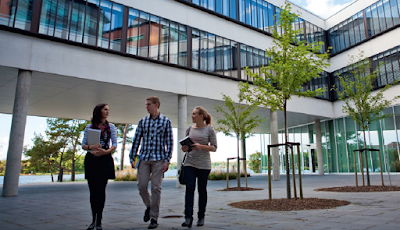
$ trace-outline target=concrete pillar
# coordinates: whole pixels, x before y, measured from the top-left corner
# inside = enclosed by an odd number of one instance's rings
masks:
[[[271,137],[271,144],[279,144],[278,139],[278,124],[277,111],[272,111],[271,109],[270,113],[270,117]],[[272,153],[273,171],[273,180],[276,181],[280,180],[280,169],[279,171],[280,166],[279,149],[278,147],[270,149]]]
[[[184,138],[185,137],[185,133],[187,126],[187,96],[185,95],[178,95],[178,141]],[[178,171],[179,169],[184,156],[184,152],[181,150],[181,146],[178,142],[178,154],[177,159]],[[176,188],[181,188],[185,186],[179,183],[179,179],[177,178]]]
[[[319,119],[318,119],[316,120],[315,121],[316,137],[316,141],[318,164],[318,174],[320,175],[324,175],[324,167],[323,154],[322,143],[321,124]]]
[[[10,197],[17,196],[18,192],[18,186],[21,164],[21,159],[23,148],[25,130],[28,106],[29,96],[31,81],[32,73],[31,71],[19,70],[18,75],[14,104],[12,122],[9,141],[9,146],[7,156],[6,169],[4,179],[3,190],[2,197]]]

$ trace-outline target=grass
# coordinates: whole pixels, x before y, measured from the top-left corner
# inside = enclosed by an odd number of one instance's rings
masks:
[[[211,180],[226,180],[227,174],[227,172],[219,169],[215,169],[217,170],[212,170],[209,175],[208,179]],[[229,179],[235,179],[237,178],[237,174],[236,170],[235,172],[230,171],[229,174]],[[244,173],[241,173],[241,177],[243,177],[245,176]],[[246,175],[249,177],[250,175],[251,174]]]
[[[117,171],[116,173],[116,177],[114,181],[137,181],[137,170],[135,170],[131,168],[127,168],[121,171]]]

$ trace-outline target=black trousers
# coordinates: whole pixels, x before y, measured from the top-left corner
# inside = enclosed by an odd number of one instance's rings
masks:
[[[95,178],[91,179],[87,179],[90,193],[90,201],[93,217],[93,222],[96,221],[96,216],[98,222],[101,222],[102,214],[104,208],[106,196],[105,192],[108,179],[100,178]]]
[[[199,169],[189,166],[184,166],[185,174],[186,185],[185,202],[185,218],[193,218],[194,194],[195,189],[196,185],[196,177],[197,179],[198,191],[199,199],[198,203],[199,207],[198,212],[198,218],[204,218],[206,209],[207,199],[207,188],[208,176],[211,170]]]

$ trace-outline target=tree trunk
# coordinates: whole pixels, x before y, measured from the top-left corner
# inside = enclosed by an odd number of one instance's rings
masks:
[[[77,143],[77,139],[76,139],[74,144],[73,147],[72,159],[71,172],[71,181],[75,181],[75,160],[76,162],[75,157],[76,147]]]
[[[49,167],[51,174],[51,178],[52,182],[54,182],[53,173],[50,165]]]
[[[244,137],[241,141],[242,145],[240,146],[242,147],[241,158],[246,158],[246,140]],[[241,172],[245,173],[247,171],[246,168],[245,161],[243,161],[245,160],[241,161]]]
[[[284,105],[284,117],[285,135],[285,155],[286,171],[286,175],[287,193],[287,199],[291,199],[290,179],[290,175],[289,173],[290,169],[289,165],[288,148],[287,144],[288,140],[287,135],[287,118],[286,113],[287,105],[287,101],[285,98]]]
[[[239,143],[239,137],[237,137],[237,175],[238,185],[239,189],[241,187],[240,182],[240,159],[239,161],[240,156]]]
[[[64,150],[65,152],[65,146],[64,149],[61,155],[60,160],[60,167],[59,169],[58,180],[56,181],[61,182],[63,181],[63,169],[62,165]]]
[[[128,125],[130,124],[126,124],[124,128],[123,137],[122,147],[121,154],[120,166],[120,170],[123,170],[124,168],[124,156],[125,148],[126,140]]]

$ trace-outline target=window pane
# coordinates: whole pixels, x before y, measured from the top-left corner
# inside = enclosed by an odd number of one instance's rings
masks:
[[[223,43],[223,38],[216,36],[216,44],[215,48],[216,58],[216,65],[215,72],[219,74],[223,75],[224,59],[223,54],[224,56]]]
[[[85,25],[83,43],[95,46],[96,45],[97,31],[99,12],[99,0],[89,0],[87,4],[86,13]]]
[[[231,76],[232,62],[232,51],[231,47],[230,40],[226,39],[224,39],[224,45],[223,43],[224,52],[223,57],[224,55],[224,75],[229,77]]]
[[[354,33],[353,22],[353,18],[350,18],[348,22],[348,26],[350,41],[350,46],[353,46],[355,43]]]
[[[19,0],[18,3],[14,27],[17,28],[24,30],[30,30],[31,26],[32,16],[32,12],[33,0]],[[13,8],[10,9],[13,11]],[[10,18],[14,19],[13,17]]]
[[[269,16],[268,20],[270,28],[269,27],[270,31],[268,32],[272,33],[273,32],[273,28],[271,28],[275,25],[274,20],[275,15],[274,12],[274,6],[272,4],[268,3],[268,18]]]
[[[340,46],[340,51],[344,49],[345,49],[344,35],[343,26],[341,22],[338,27],[339,36]]]
[[[254,65],[253,61],[254,59],[253,52],[253,48],[249,46],[247,46],[247,56],[246,54],[247,60],[247,66],[249,67],[250,71],[254,73]],[[248,78],[248,80],[253,80],[249,78]]]
[[[198,5],[200,5],[200,0],[192,0],[192,3]]]
[[[250,17],[252,17],[252,21],[251,25],[256,28],[258,27],[257,10],[257,0],[252,0],[251,9],[252,13],[251,11],[252,16]]]
[[[338,152],[339,172],[348,172],[348,160],[346,148],[346,137],[344,127],[344,120],[345,119],[341,118],[335,120],[336,130],[337,151]]]
[[[384,10],[386,21],[386,28],[391,28],[393,26],[392,19],[391,9],[389,0],[383,0],[383,4]]]
[[[178,64],[182,66],[187,66],[187,28],[185,25],[181,25],[180,23],[179,28],[179,62]]]
[[[241,79],[243,79],[247,80],[247,74],[245,70],[244,72],[244,68],[248,66],[247,61],[247,46],[242,44],[240,46],[240,50],[241,66]]]
[[[237,19],[236,15],[237,17],[236,12],[237,12],[236,9],[237,0],[230,0],[230,16],[231,18],[236,20]]]
[[[208,0],[208,9],[214,11],[215,11],[215,3],[217,2],[214,2],[219,0]],[[204,3],[205,6],[203,7],[207,8],[207,3]],[[206,2],[205,0],[204,2]]]
[[[159,60],[161,61],[168,62],[169,46],[169,41],[168,43],[169,37],[169,20],[163,19],[161,19],[161,26],[160,43]]]
[[[210,72],[214,72],[215,70],[215,35],[209,33],[208,36],[208,71]]]
[[[378,18],[379,18],[380,31],[382,31],[386,30],[386,23],[385,16],[384,12],[383,5],[382,1],[378,1],[380,2],[377,2]]]
[[[111,2],[102,0],[100,3],[100,24],[98,38],[98,46],[104,48],[109,48],[109,43],[111,31],[111,23],[112,19],[111,14],[111,7],[112,3]]]
[[[199,30],[195,29],[192,29],[192,68],[199,69],[199,53],[200,39],[200,35]]]
[[[371,8],[369,6],[368,9],[367,7],[365,11],[366,13],[367,23],[367,27],[368,37],[371,37],[374,33],[373,27],[374,28],[373,24]],[[363,19],[359,17],[359,20]],[[361,30],[361,25],[360,28]]]
[[[359,12],[358,15],[359,25],[360,31],[361,41],[365,39],[366,38],[365,34],[365,30],[363,17],[363,13],[361,12]]]
[[[127,30],[127,53],[137,55],[137,48],[138,40],[143,39],[143,35],[140,36],[138,32],[139,24],[139,17],[138,19],[139,13],[140,12],[134,9],[129,9],[128,29]]]
[[[72,13],[72,15],[70,25],[69,40],[81,43],[83,38],[84,21],[85,15],[85,9],[86,5],[85,2],[77,3],[79,2],[73,2]]]
[[[344,21],[343,24],[343,34],[345,46],[345,48],[348,48],[350,46],[349,37],[349,30],[347,21]]]
[[[160,36],[159,38],[160,32],[160,18],[156,16],[152,15],[151,14],[150,27],[150,38],[149,53],[149,57],[153,59],[158,60],[159,56],[159,48]]]
[[[113,2],[112,20],[111,24],[110,39],[110,49],[118,51],[121,51],[121,35],[123,20],[123,11],[124,7],[121,5],[114,3]]]
[[[200,69],[206,71],[207,71],[208,57],[208,40],[207,33],[202,31],[201,32],[201,41],[200,45],[201,51],[201,64]]]
[[[201,6],[205,8],[207,8],[208,7],[207,2],[207,0],[201,0]]]
[[[223,5],[223,1],[221,0],[215,0],[215,4],[216,4],[215,8],[215,12],[219,13],[220,14],[224,13],[223,12],[222,5]]]
[[[376,4],[375,4],[371,6],[371,10],[373,22],[373,34],[376,34],[380,32],[379,26],[378,13]]]
[[[399,14],[397,6],[397,1],[395,0],[390,0],[391,14],[392,14],[393,24],[395,25],[399,24]]]
[[[268,19],[269,17],[268,12],[269,14],[268,9],[268,3],[264,1],[262,1],[263,3],[263,16],[264,24],[263,22],[264,29],[262,30],[270,32],[269,31],[269,24]]]
[[[48,35],[53,37],[54,33],[54,27],[56,12],[57,0],[44,0],[42,4],[41,16],[40,18],[39,33]],[[1,13],[0,15],[0,19],[4,19],[5,14]],[[11,0],[8,0],[10,1],[5,4],[11,4]],[[1,20],[0,23],[1,24],[6,21]],[[3,24],[6,25],[8,24]]]
[[[389,84],[394,82],[394,78],[392,68],[392,63],[391,58],[390,51],[386,51],[384,55],[385,55],[384,60],[385,60],[384,64],[385,62],[385,69],[388,83],[387,81],[388,85]]]
[[[388,156],[388,161],[389,167],[391,172],[400,172],[400,167],[398,149],[398,143],[396,133],[396,128],[393,115],[390,116],[382,120],[383,139],[385,148],[386,155]],[[383,114],[393,114],[393,107],[389,107],[383,111]]]
[[[400,80],[400,75],[399,60],[399,56],[398,56],[399,54],[396,48],[391,51],[392,53],[392,62],[394,78],[396,80]]]
[[[257,8],[258,12],[257,15],[258,21],[257,25],[258,23],[258,28],[262,30],[263,30],[264,27],[263,22],[263,11],[262,0],[257,0]]]
[[[142,38],[138,40],[138,55],[144,57],[148,57],[148,53],[149,37],[149,14],[142,12],[140,12],[139,27],[139,37],[143,37]]]
[[[353,42],[357,43],[361,41],[359,24],[360,21],[358,19],[357,14],[353,16],[353,23],[354,33],[354,37],[355,41]]]
[[[224,15],[229,17],[230,15],[229,10],[230,12],[230,4],[229,6],[230,1],[228,0],[223,0],[223,11],[222,9],[223,15]]]
[[[178,44],[179,46],[178,39],[179,39],[178,35],[179,31],[178,24],[174,22],[170,22],[170,27],[169,46],[169,63],[178,64]]]
[[[230,48],[232,52],[231,53],[232,67],[231,76],[235,78],[239,77],[238,76],[238,64],[237,60],[238,50],[238,46],[236,42],[232,41],[231,42],[231,48]]]
[[[69,13],[71,0],[59,0],[58,3],[56,21],[56,29],[54,35],[56,37],[67,39],[68,37],[68,31],[69,25],[68,27],[69,21]]]
[[[245,16],[246,14],[245,15],[246,10],[245,12],[246,7],[245,9],[245,4],[246,0],[238,0],[239,2],[239,12],[240,22],[246,23],[245,22]]]
[[[245,10],[246,19],[244,20],[246,20],[245,23],[249,25],[251,25],[251,12],[252,14],[251,5],[251,0],[244,0],[246,1]]]

